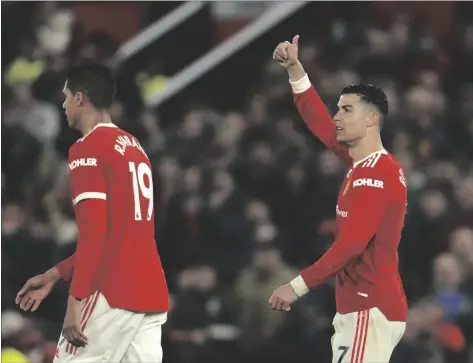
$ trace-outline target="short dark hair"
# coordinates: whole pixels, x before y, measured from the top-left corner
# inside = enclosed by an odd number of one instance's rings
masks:
[[[116,88],[114,78],[109,70],[105,65],[98,63],[90,63],[72,67],[67,74],[67,88],[73,93],[82,92],[87,96],[94,107],[98,109],[108,109],[112,105],[115,95]]]
[[[386,95],[382,89],[376,86],[369,84],[357,84],[347,86],[342,90],[342,94],[356,94],[360,97],[361,101],[370,104],[376,108],[381,114],[383,119],[387,116],[389,109],[388,103]]]

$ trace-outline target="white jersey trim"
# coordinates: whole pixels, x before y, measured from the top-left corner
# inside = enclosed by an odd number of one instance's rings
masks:
[[[299,275],[291,281],[290,284],[293,290],[298,297],[302,297],[303,296],[309,292],[309,289],[301,275]]]
[[[95,130],[100,127],[105,127],[116,128],[118,127],[114,124],[110,122],[111,123],[99,123],[92,128],[88,133],[77,141],[77,142],[81,142]]]
[[[85,192],[80,194],[75,198],[73,200],[73,205],[77,205],[80,202],[87,199],[99,199],[106,200],[106,193],[98,192]]]
[[[298,94],[307,91],[311,86],[312,85],[307,74],[305,74],[300,80],[296,81],[289,81],[290,84],[294,93]]]
[[[377,163],[382,155],[384,154],[385,155],[389,153],[384,149],[371,153],[371,154],[361,160],[354,162],[353,167],[353,168],[361,164],[362,164],[362,167],[369,167],[373,168]]]

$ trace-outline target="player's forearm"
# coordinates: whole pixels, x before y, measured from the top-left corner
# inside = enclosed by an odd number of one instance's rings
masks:
[[[296,82],[302,79],[306,74],[305,70],[300,62],[298,62],[293,66],[289,67],[287,70],[289,77],[290,82]]]
[[[304,122],[311,132],[330,148],[335,141],[336,143],[336,127],[324,104],[315,90],[306,74],[304,74],[303,77],[296,81],[290,81],[293,92],[295,104]]]
[[[57,282],[61,277],[60,271],[55,266],[53,267],[44,273],[48,281],[52,281]]]
[[[82,243],[82,248],[77,248],[77,258],[76,265],[71,284],[69,294],[79,299],[84,299],[94,292],[92,284],[97,271],[102,250],[101,246],[103,238],[93,238],[89,239],[89,243]]]
[[[57,264],[53,269],[55,269],[59,272],[60,278],[61,278],[65,281],[70,281],[73,273],[76,256],[75,252],[74,254],[62,261]]]
[[[336,138],[336,127],[334,122],[327,109],[318,94],[315,90],[308,77],[305,72],[296,80],[296,76],[292,76],[295,80],[290,77],[290,82],[293,92],[295,104],[301,117],[306,125],[313,134],[322,141],[327,148],[334,152],[348,164],[351,164],[351,159],[349,155],[347,147],[339,143]],[[298,71],[293,73],[299,76],[300,74]]]
[[[368,241],[355,243],[354,241],[337,241],[320,259],[306,269],[302,270],[300,276],[290,282],[295,292],[300,296],[323,283],[328,279],[336,274],[348,264],[348,263],[361,254],[368,243]]]
[[[106,236],[107,225],[106,214],[106,203],[102,200],[86,200],[76,207],[76,214],[79,227],[79,238],[76,253],[76,257],[73,276],[70,288],[70,295],[80,299],[84,299],[94,292],[95,287],[93,285],[101,257]]]
[[[291,284],[295,292],[300,296],[306,293],[311,289],[316,287],[338,272],[354,259],[361,255],[376,233],[387,208],[386,194],[380,191],[380,189],[371,188],[363,189],[357,187],[350,191],[352,194],[351,206],[343,226],[340,230],[337,240],[327,252],[317,261],[309,267],[301,272],[300,276],[292,281]]]

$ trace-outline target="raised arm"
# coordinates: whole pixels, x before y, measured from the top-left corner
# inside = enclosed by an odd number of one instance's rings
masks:
[[[295,36],[292,43],[287,42],[281,43],[277,46],[273,54],[273,58],[287,70],[289,77],[289,81],[293,91],[295,104],[303,120],[311,132],[328,148],[341,158],[350,167],[352,162],[347,146],[338,142],[336,138],[336,126],[324,104],[315,90],[298,58],[298,36]]]

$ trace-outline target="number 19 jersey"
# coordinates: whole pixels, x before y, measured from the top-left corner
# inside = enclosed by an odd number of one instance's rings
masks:
[[[69,154],[69,162],[72,198],[75,210],[88,199],[100,199],[106,203],[106,236],[99,251],[98,264],[87,292],[89,295],[98,290],[103,293],[111,307],[140,312],[167,311],[169,306],[168,291],[164,273],[155,240],[153,183],[150,161],[136,138],[110,123],[103,123],[97,125],[90,133],[76,142],[71,148]],[[77,267],[73,267],[75,275]]]

